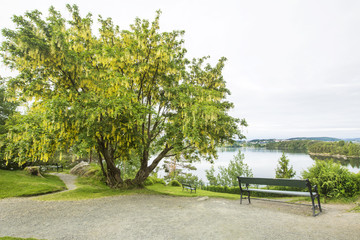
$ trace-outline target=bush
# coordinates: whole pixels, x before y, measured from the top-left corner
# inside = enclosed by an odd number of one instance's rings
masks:
[[[165,181],[164,180],[153,176],[149,176],[145,181],[144,184],[145,186],[149,186],[157,183],[162,183],[160,184],[166,185]]]
[[[314,165],[302,173],[302,177],[305,179],[309,179],[311,183],[318,186],[319,192],[322,195],[326,198],[352,197],[359,192],[360,188],[360,179],[358,175],[350,172],[349,170],[339,164],[332,161],[326,161],[316,160]]]
[[[153,185],[155,182],[153,181],[153,177],[149,176],[144,182],[144,185],[147,186]]]
[[[173,180],[169,182],[169,185],[172,186],[181,186],[181,183],[180,182],[176,180]]]

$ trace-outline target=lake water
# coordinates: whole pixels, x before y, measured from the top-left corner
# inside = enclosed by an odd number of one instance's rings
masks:
[[[270,150],[263,148],[229,148],[225,149],[220,149],[218,152],[218,159],[214,161],[214,167],[216,171],[220,165],[226,167],[228,164],[238,152],[239,150],[243,153],[245,157],[244,161],[252,170],[254,177],[275,178],[275,170],[283,151],[279,150]],[[295,178],[301,178],[301,172],[306,170],[314,164],[314,161],[308,154],[299,152],[284,152],[290,161],[290,164],[296,172]],[[190,172],[196,175],[206,183],[207,182],[205,171],[210,169],[212,164],[205,161],[192,164],[198,169]],[[341,164],[346,167],[352,172],[356,173],[360,171],[360,160],[353,160],[341,161]]]

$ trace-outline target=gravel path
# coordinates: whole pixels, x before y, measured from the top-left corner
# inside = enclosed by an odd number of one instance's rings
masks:
[[[0,200],[0,236],[34,237],[40,239],[74,239],[78,240],[105,239],[234,239],[353,239],[359,239],[360,233],[360,214],[347,212],[349,205],[325,205],[323,214],[316,217],[311,217],[311,208],[307,206],[260,201],[254,199],[251,205],[246,204],[240,205],[238,201],[222,199],[195,198],[177,197],[158,195],[129,195],[77,201],[40,201],[35,198],[13,198]],[[67,179],[68,188],[72,188],[73,179],[71,175],[65,176],[60,175],[63,179]]]
[[[346,212],[345,207],[336,205],[327,205],[323,214],[316,217],[310,216],[310,210],[309,206],[303,206],[264,202],[255,199],[251,205],[244,204],[240,205],[238,201],[221,199],[191,198],[154,195],[130,195],[78,201],[41,201],[25,198],[4,199],[0,201],[0,236],[34,237],[41,239],[145,239],[302,239],[359,239],[360,231],[360,214]]]
[[[77,177],[77,176],[69,174],[59,173],[49,173],[52,175],[58,176],[65,184],[67,186],[67,190],[64,191],[68,191],[76,189],[75,181]]]

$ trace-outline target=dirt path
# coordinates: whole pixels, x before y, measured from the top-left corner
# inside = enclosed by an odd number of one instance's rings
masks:
[[[360,214],[347,212],[350,206],[334,205],[325,205],[323,214],[312,218],[310,207],[254,200],[251,205],[244,204],[240,205],[238,201],[221,199],[192,198],[155,195],[130,195],[78,201],[41,201],[25,198],[0,199],[0,236],[34,237],[41,239],[163,239],[299,239],[359,239],[360,233]]]
[[[68,191],[76,189],[75,181],[77,178],[77,176],[69,174],[59,173],[49,173],[52,175],[58,176],[65,184],[67,188],[68,189],[64,191]]]

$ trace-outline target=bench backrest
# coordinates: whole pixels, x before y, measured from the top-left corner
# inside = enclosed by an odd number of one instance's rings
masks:
[[[290,179],[285,179],[265,178],[254,178],[242,177],[238,177],[239,185],[244,184],[249,184],[264,185],[283,186],[295,187],[304,188],[309,187],[309,183],[310,184],[308,179],[304,180]]]

